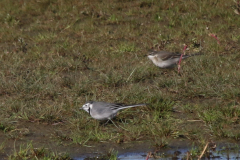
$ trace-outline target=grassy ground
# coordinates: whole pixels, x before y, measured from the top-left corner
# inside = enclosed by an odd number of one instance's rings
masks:
[[[2,0],[0,14],[0,64],[0,132],[5,143],[11,140],[27,139],[30,133],[36,134],[28,124],[32,123],[47,132],[44,127],[53,128],[54,130],[49,139],[62,144],[69,142],[86,146],[90,142],[97,142],[110,141],[116,143],[144,140],[153,140],[157,145],[161,145],[165,139],[182,138],[193,140],[203,143],[215,139],[229,138],[238,141],[240,137],[240,109],[239,105],[240,97],[240,57],[239,50],[240,36],[239,5],[233,1],[218,0],[190,1],[176,0],[172,1],[144,0],[109,0],[105,1],[53,0],[26,1]],[[125,104],[144,103],[150,104],[146,107],[140,107],[128,109],[121,112],[114,121],[117,125],[122,126],[118,129],[111,123],[105,126],[93,119],[86,112],[78,110],[87,100],[127,103]],[[190,58],[182,63],[181,72],[178,75],[177,68],[169,70],[156,68],[146,57],[147,51],[152,48],[156,50],[165,50],[175,52],[182,52],[184,44],[188,45],[187,54],[202,51],[203,55]],[[220,43],[214,38],[209,34],[216,34]],[[4,153],[4,143],[1,144],[0,151]]]

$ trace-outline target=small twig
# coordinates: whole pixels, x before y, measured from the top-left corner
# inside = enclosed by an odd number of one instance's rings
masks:
[[[178,65],[178,74],[180,72],[181,64],[181,62],[183,54],[184,54],[185,54],[185,51],[187,47],[187,45],[185,45],[183,51],[183,53],[180,57]]]
[[[187,50],[187,45],[185,45],[183,51],[184,55],[185,53],[186,48]]]
[[[62,122],[58,122],[56,123],[51,124],[53,125],[58,125],[64,123]]]
[[[188,150],[187,155],[187,160],[189,160],[190,154]]]
[[[205,145],[205,146],[200,156],[199,156],[198,160],[200,160],[205,152],[208,146],[209,142]]]
[[[147,160],[150,158],[151,152],[148,152],[146,159]]]
[[[196,122],[201,121],[203,120],[186,120],[190,122]]]
[[[218,38],[217,39],[217,35],[213,34],[210,34],[210,36],[214,37],[217,41],[217,42],[220,46],[220,42]]]
[[[178,74],[180,72],[181,64],[181,62],[183,54],[181,54],[178,65]]]
[[[128,81],[134,72],[137,68],[137,66],[131,73],[127,79],[126,82],[128,82]]]

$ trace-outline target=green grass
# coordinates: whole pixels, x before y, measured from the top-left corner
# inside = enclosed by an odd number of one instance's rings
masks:
[[[218,1],[170,1],[144,0],[124,1],[114,0],[91,3],[87,1],[65,1],[47,0],[26,2],[1,0],[0,5],[2,9],[0,13],[0,64],[0,122],[0,132],[4,135],[3,139],[7,141],[14,139],[27,139],[30,133],[36,134],[31,127],[25,127],[29,122],[49,126],[53,125],[60,132],[49,137],[49,141],[78,144],[87,146],[93,142],[106,142],[121,143],[134,141],[179,138],[186,138],[192,140],[199,141],[204,137],[208,139],[216,139],[229,138],[239,141],[239,134],[240,112],[239,108],[240,86],[240,67],[239,28],[240,24],[239,17],[233,9],[239,7],[237,3],[222,0]],[[148,103],[147,107],[138,107],[121,111],[113,121],[119,128],[110,123],[105,126],[93,119],[85,112],[78,109],[88,100],[124,103],[128,104],[141,103]],[[182,52],[184,44],[188,45],[187,54],[201,51],[203,55],[192,57],[182,62],[181,73],[177,73],[177,68],[167,70],[158,68],[151,63],[146,56],[149,49],[164,50],[175,52]],[[216,34],[221,44],[219,44],[210,34]]]
[[[47,149],[43,148],[34,148],[32,144],[32,142],[31,142],[24,145],[20,145],[19,149],[14,148],[14,152],[13,154],[8,156],[8,159],[11,160],[16,160],[39,159],[48,160],[52,159],[59,160],[57,159],[64,160],[69,160],[71,159],[67,154],[63,153],[63,154],[52,152]]]

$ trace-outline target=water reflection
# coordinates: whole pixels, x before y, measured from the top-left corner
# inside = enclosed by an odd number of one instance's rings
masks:
[[[159,160],[180,159],[197,159],[201,152],[198,152],[198,148],[196,147],[188,147],[182,148],[170,147],[166,149],[162,149],[156,152],[152,152],[151,156],[149,156],[148,160]],[[212,159],[231,160],[240,159],[239,152],[240,154],[239,146],[235,144],[228,144],[227,147],[222,145],[223,146],[219,145],[215,151],[211,150],[208,148],[205,153],[203,157],[200,159]],[[138,151],[134,152],[129,152],[125,151],[127,152],[121,152],[117,154],[117,159],[120,160],[145,160],[148,158],[146,158],[149,153],[149,151],[141,152]],[[97,157],[96,155],[97,153],[94,154],[84,155],[77,157],[79,158],[74,158],[74,160],[82,160],[105,159],[102,157]],[[101,155],[103,154],[98,154]]]

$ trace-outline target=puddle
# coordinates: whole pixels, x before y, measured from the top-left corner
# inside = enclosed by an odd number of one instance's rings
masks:
[[[154,157],[150,157],[149,160],[158,159],[187,159],[188,153],[195,153],[195,155],[200,155],[201,151],[197,151],[198,148],[204,148],[198,146],[196,142],[185,139],[176,139],[172,140],[166,139],[167,147],[156,150],[155,146],[156,142],[150,141],[132,142],[119,144],[115,143],[102,142],[96,143],[90,142],[85,146],[74,144],[72,144],[72,141],[66,141],[62,144],[56,143],[57,139],[53,138],[58,130],[62,131],[64,130],[63,126],[37,125],[34,123],[19,123],[17,127],[25,129],[23,131],[29,129],[30,131],[22,138],[15,137],[15,139],[7,137],[8,133],[0,132],[0,142],[6,142],[4,146],[4,152],[0,152],[0,159],[6,159],[8,155],[14,154],[15,148],[19,149],[21,144],[32,142],[34,148],[39,148],[43,147],[47,150],[57,153],[68,153],[70,157],[76,160],[86,160],[101,159],[105,160],[108,155],[109,157],[109,151],[114,150],[112,151],[117,152],[117,158],[120,160],[145,160],[149,152],[153,153]],[[229,139],[224,141],[224,140],[215,142],[217,147],[215,152],[209,149],[205,150],[208,152],[207,157],[205,153],[202,159],[240,159],[239,152],[240,154],[240,142],[236,143],[236,141],[230,141]],[[193,157],[188,159],[197,159],[197,156]],[[15,135],[14,132],[10,135]],[[18,131],[20,130],[13,130]]]
[[[197,148],[198,147],[190,146],[191,147],[184,145],[186,146],[180,145],[171,145],[166,148],[160,149],[156,152],[155,153],[153,148],[146,148],[146,145],[142,145],[137,147],[117,150],[114,149],[114,151],[118,151],[117,158],[119,160],[146,160],[147,155],[151,152],[152,153],[148,160],[157,160],[180,159],[198,159],[198,157],[196,156],[191,155],[190,153],[194,154],[194,151],[196,154]],[[239,144],[233,143],[218,143],[216,148],[215,151],[208,149],[206,149],[206,151],[204,155],[201,159],[217,159],[226,160],[224,159],[231,160],[240,159],[240,154],[239,156],[240,151]],[[93,152],[91,155],[91,153],[80,155],[76,157],[72,158],[75,160],[86,160],[101,159],[105,159],[101,157],[103,157],[103,153],[98,152]],[[195,155],[199,155],[199,153]]]

